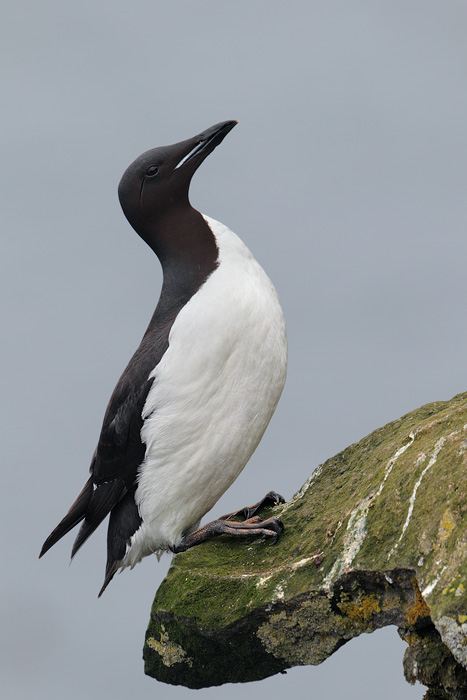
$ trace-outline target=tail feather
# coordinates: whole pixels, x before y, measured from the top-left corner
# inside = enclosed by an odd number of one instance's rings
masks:
[[[119,568],[119,562],[114,562],[111,566],[107,566],[106,571],[104,582],[102,587],[97,597],[100,598],[111,581],[117,572]]]
[[[51,547],[80,522],[82,521],[86,514],[87,509],[92,497],[93,489],[92,477],[90,477],[77,497],[71,506],[68,512],[45,541],[39,556],[40,559]]]
[[[107,560],[104,583],[99,593],[98,597],[100,597],[118,570],[121,566],[132,537],[141,525],[142,521],[138,508],[135,501],[135,487],[124,495],[119,502],[111,511],[107,536]]]
[[[72,559],[76,553],[125,494],[127,490],[124,482],[120,480],[108,482],[100,484],[93,492],[85,513],[85,517],[72,548]]]

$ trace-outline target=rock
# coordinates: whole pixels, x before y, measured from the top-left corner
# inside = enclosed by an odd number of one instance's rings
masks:
[[[409,683],[418,679],[430,688],[431,697],[467,698],[467,392],[447,402],[435,402],[412,412],[378,430],[319,466],[291,501],[264,513],[280,516],[286,529],[276,547],[256,539],[247,540],[223,536],[174,557],[171,567],[154,600],[144,650],[145,672],[161,681],[197,688],[226,683],[258,680],[296,665],[319,664],[356,635],[394,624],[409,645],[403,664]]]

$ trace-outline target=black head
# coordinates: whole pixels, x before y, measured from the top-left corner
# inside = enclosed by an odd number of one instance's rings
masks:
[[[215,125],[193,138],[168,146],[160,147],[147,151],[137,158],[126,170],[120,182],[118,190],[119,198],[124,213],[130,223],[143,239],[157,252],[153,244],[157,230],[168,216],[172,217],[190,207],[188,193],[192,176],[203,161],[222,141],[227,134],[238,122],[227,121]]]

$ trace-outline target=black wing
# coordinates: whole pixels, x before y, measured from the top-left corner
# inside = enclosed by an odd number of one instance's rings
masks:
[[[131,382],[126,369],[115,389],[106,412],[99,441],[91,463],[90,471],[91,475],[77,498],[73,503],[68,512],[46,540],[41,551],[40,557],[74,527],[84,519],[72,550],[72,557],[114,507],[132,487],[135,481],[138,468],[144,458],[145,446],[141,441],[140,433],[143,421],[141,415],[152,381],[147,379],[138,386]]]
[[[153,381],[149,376],[162,357],[168,346],[168,335],[174,319],[170,319],[171,322],[148,328],[141,344],[123,373],[112,395],[106,411],[98,444],[92,460],[90,469],[91,475],[80,493],[65,516],[46,540],[40,553],[41,557],[60,539],[81,521],[83,522],[72,549],[72,557],[118,503],[129,493],[134,491],[138,467],[144,459],[145,447],[141,440],[142,410]]]

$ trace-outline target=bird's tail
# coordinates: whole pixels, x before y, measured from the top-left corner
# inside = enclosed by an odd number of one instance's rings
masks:
[[[90,477],[77,497],[71,506],[68,512],[45,541],[39,556],[40,559],[51,547],[80,522],[84,519],[87,510],[93,494],[93,486],[92,477]]]
[[[48,537],[42,548],[39,558],[43,556],[52,546],[80,522],[84,520],[79,531],[72,548],[72,558],[80,548],[114,507],[126,493],[126,487],[124,482],[120,480],[102,483],[95,487],[91,476],[70,508],[67,514]]]
[[[72,548],[72,559],[80,548],[93,533],[105,518],[118,503],[126,492],[126,487],[123,481],[119,480],[101,483],[93,490],[85,513],[85,517]]]

